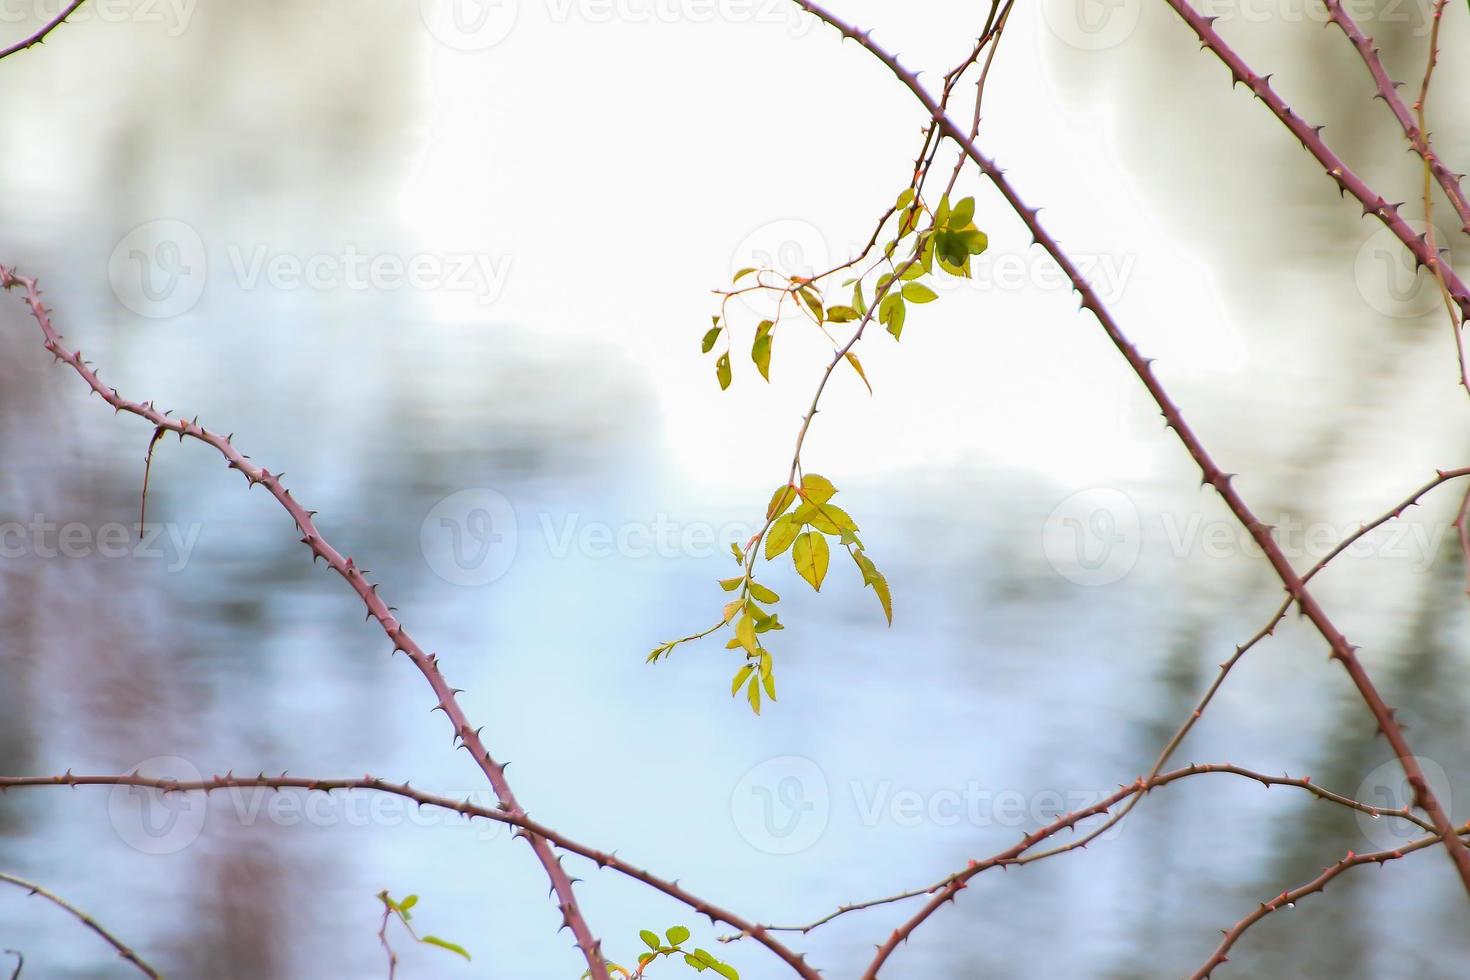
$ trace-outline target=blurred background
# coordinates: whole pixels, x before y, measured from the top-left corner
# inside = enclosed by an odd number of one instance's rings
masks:
[[[1279,586],[1044,255],[984,181],[961,180],[992,243],[973,280],[912,311],[900,345],[877,329],[859,347],[876,394],[839,372],[805,447],[805,468],[832,478],[894,594],[893,627],[840,554],[819,597],[783,562],[760,576],[781,594],[777,702],[757,718],[727,690],[737,660],[712,639],[646,667],[648,649],[715,621],[730,557],[787,471],[795,431],[831,347],[796,322],[779,332],[768,386],[745,354],[760,310],[733,306],[735,384],[722,394],[697,343],[734,268],[763,261],[807,271],[849,256],[909,178],[924,113],[870,57],[777,2],[138,2],[90,3],[44,45],[0,63],[0,260],[40,277],[60,328],[120,391],[224,431],[317,511],[325,535],[367,569],[456,686],[532,815],[764,922],[805,923],[847,903],[924,885],[1144,773],[1229,654],[1279,605]],[[1161,3],[1017,5],[991,76],[981,140],[1093,279],[1217,457],[1302,568],[1441,469],[1470,462],[1451,331],[1434,289],[1224,70]],[[0,315],[0,772],[374,774],[485,801],[483,778],[451,741],[422,681],[334,576],[312,565],[282,510],[197,443],[157,447],[142,541],[137,536],[147,424],[113,414],[42,352],[36,327],[13,296]],[[0,799],[0,869],[37,880],[87,909],[171,977],[385,977],[375,893],[419,894],[415,925],[468,947],[472,963],[398,939],[399,977],[575,978],[583,969],[526,847],[494,829],[380,800],[218,795],[205,804],[91,789],[15,791]],[[984,874],[895,956],[889,972],[904,977],[1167,977],[1197,968],[1231,922],[1345,854],[1407,841],[1412,830],[1235,778],[1212,775],[1161,789],[1095,847],[1021,869]],[[1364,657],[1458,820],[1469,813],[1465,564],[1452,526],[1461,492],[1446,487],[1323,573],[1316,592]],[[1360,700],[1313,630],[1291,618],[1239,666],[1178,757],[1288,772],[1386,806],[1404,803],[1402,779]],[[1470,948],[1460,883],[1441,854],[1431,851],[1351,874],[1253,929],[1231,955],[1230,976],[1460,977]],[[1219,6],[1221,32],[1390,200],[1417,200],[1420,170],[1350,47],[1310,1]],[[570,858],[586,913],[615,961],[636,959],[639,929],[684,924],[749,980],[786,975],[773,958],[638,885]],[[109,948],[49,904],[0,888],[0,947],[24,951],[28,977],[129,976]],[[933,80],[967,52],[984,10],[846,0],[835,5]],[[1470,164],[1466,11],[1450,5],[1430,119],[1449,162]],[[852,914],[795,941],[829,977],[854,976],[914,903]],[[1418,85],[1428,9],[1416,0],[1359,9],[1395,76]],[[21,38],[56,9],[42,0],[5,6],[3,39]],[[1450,215],[1439,222],[1445,246],[1470,254]]]

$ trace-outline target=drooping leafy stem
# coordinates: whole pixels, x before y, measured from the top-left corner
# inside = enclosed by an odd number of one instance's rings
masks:
[[[744,651],[744,659],[731,680],[732,697],[744,690],[752,711],[759,714],[763,697],[776,700],[774,661],[761,639],[764,633],[784,628],[777,615],[763,607],[778,603],[780,595],[755,579],[754,567],[758,554],[772,561],[789,551],[797,574],[819,592],[830,565],[831,537],[848,553],[861,574],[864,586],[873,588],[888,623],[892,622],[892,591],[858,536],[859,526],[846,511],[830,502],[838,489],[827,478],[803,471],[802,449],[826,388],[836,368],[846,361],[872,393],[868,375],[853,349],[875,317],[896,341],[901,339],[910,306],[931,303],[940,296],[924,279],[939,271],[956,278],[970,278],[972,257],[986,251],[989,237],[974,224],[976,202],[970,196],[951,204],[951,197],[966,160],[961,152],[937,203],[931,207],[923,191],[942,141],[937,119],[929,120],[910,184],[881,216],[867,244],[848,261],[808,277],[753,266],[737,270],[728,289],[715,291],[722,297],[720,310],[702,337],[701,352],[711,354],[723,336],[725,344],[714,365],[721,389],[731,386],[733,374],[729,302],[737,297],[760,293],[775,294],[775,311],[756,325],[750,355],[762,377],[769,381],[772,344],[789,303],[824,334],[835,348],[800,427],[786,481],[773,490],[762,527],[743,545],[730,546],[742,573],[720,581],[722,589],[739,594],[725,604],[720,620],[706,630],[656,646],[646,660],[656,662],[681,644],[707,637],[729,626],[734,630],[725,647]],[[978,134],[985,81],[1012,5],[993,0],[984,29],[969,56],[945,76],[939,104],[946,107],[963,76],[986,55],[976,84],[971,133]],[[854,324],[847,340],[838,341],[830,327]],[[833,302],[827,292],[851,289],[849,298]],[[879,248],[878,243],[895,220],[891,239]],[[834,288],[831,279],[858,270]]]
[[[433,946],[447,950],[461,956],[467,961],[472,960],[469,952],[460,945],[433,935],[419,936],[410,923],[412,918],[411,910],[418,904],[418,896],[411,894],[401,900],[395,900],[386,889],[376,895],[384,907],[378,935],[389,962],[389,980],[393,980],[396,970],[397,956],[388,939],[387,932],[389,924],[396,918],[413,941],[419,944]],[[590,976],[590,970],[585,975]]]
[[[690,948],[685,945],[691,937],[690,929],[677,925],[667,929],[663,937],[650,930],[642,930],[639,935],[647,949],[639,954],[636,969],[631,971],[617,963],[608,963],[609,969],[617,972],[626,980],[642,980],[649,966],[661,959],[682,958],[683,962],[698,973],[709,970],[728,980],[739,980],[739,973],[733,966],[720,960],[703,948]],[[583,980],[589,975],[584,973]]]

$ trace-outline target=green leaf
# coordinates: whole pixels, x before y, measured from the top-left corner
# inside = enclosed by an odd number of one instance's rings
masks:
[[[761,690],[758,677],[752,677],[747,686],[747,699],[754,713],[760,715]]]
[[[853,299],[852,306],[862,315],[867,315],[867,306],[863,294],[861,282],[860,280],[853,283]]]
[[[747,663],[740,668],[736,673],[732,682],[731,693],[733,697],[740,689],[755,668],[755,663]]]
[[[719,583],[724,591],[733,591],[740,586],[744,580],[744,576],[738,576],[721,580],[720,579]]]
[[[825,314],[820,298],[815,291],[808,286],[804,285],[798,288],[798,293],[819,324],[824,322]]]
[[[801,525],[793,519],[792,515],[786,515],[774,521],[766,536],[765,543],[765,556],[768,561],[784,553],[792,544],[800,531]]]
[[[759,601],[771,604],[779,602],[779,595],[767,587],[756,582],[752,581],[750,587],[750,592],[753,597]]]
[[[988,247],[988,237],[986,233],[977,229],[969,228],[956,233],[956,238],[969,254],[982,254]]]
[[[913,261],[904,267],[904,269],[900,276],[901,281],[910,281],[919,278],[925,274],[925,269],[920,261]]]
[[[941,200],[940,204],[934,214],[934,224],[940,227],[948,227],[951,210],[948,195],[945,195]]]
[[[773,520],[785,512],[798,498],[797,488],[787,484],[779,487],[774,491],[767,509],[767,520]]]
[[[702,353],[709,353],[714,346],[723,328],[719,326],[714,326],[703,335],[701,349]]]
[[[740,980],[739,975],[735,968],[723,962],[715,962],[710,967],[727,980]]]
[[[767,697],[773,701],[777,701],[776,694],[774,674],[769,671],[764,671],[761,676],[763,686]]]
[[[962,229],[972,221],[975,210],[975,201],[973,197],[967,197],[955,205],[946,226],[955,229]]]
[[[898,197],[895,204],[895,210],[900,210],[908,207],[913,201],[915,196],[915,192],[912,186],[903,191]]]
[[[860,361],[854,353],[849,352],[844,356],[857,373],[869,391],[871,396],[873,393],[873,388],[867,377]]]
[[[829,547],[825,537],[819,531],[810,531],[799,535],[794,544],[793,555],[796,571],[818,592],[826,574],[830,559]]]
[[[756,267],[745,267],[736,272],[732,279],[732,283],[738,283],[739,280],[752,273],[758,271]]]
[[[877,569],[873,562],[861,551],[853,551],[852,555],[862,573],[865,585],[872,586],[879,600],[888,623],[891,627],[892,619],[892,606],[890,590],[885,577]]]
[[[851,322],[860,318],[861,314],[854,308],[850,306],[839,305],[829,307],[826,312],[828,322],[839,323]]]
[[[675,926],[667,930],[666,935],[671,946],[678,946],[691,937],[690,931],[686,928],[681,926]]]
[[[439,937],[431,935],[425,935],[420,941],[421,943],[434,946],[445,949],[462,957],[468,961],[472,959],[468,951],[458,944],[450,942]]]
[[[419,900],[417,894],[411,894],[397,904],[399,912],[406,912],[417,904]]]
[[[885,324],[888,332],[898,339],[901,334],[906,314],[906,307],[901,293],[889,293],[879,305],[878,315],[880,323]]]
[[[641,930],[639,935],[642,940],[650,949],[655,951],[659,950],[662,945],[657,934],[649,930]]]
[[[932,302],[938,298],[937,294],[929,287],[921,283],[915,282],[910,282],[903,285],[902,290],[903,297],[908,301],[920,304]]]
[[[841,508],[829,502],[821,505],[805,504],[794,512],[795,519],[799,522],[808,524],[826,534],[841,535],[844,531],[855,532],[860,530],[851,517]]]
[[[769,370],[771,354],[772,336],[768,332],[757,334],[752,346],[751,356],[762,377],[769,382]]]
[[[752,654],[756,654],[757,646],[755,635],[755,619],[748,613],[740,617],[737,623],[735,637],[742,647]]]
[[[827,479],[817,474],[804,474],[801,485],[802,495],[804,499],[813,504],[824,504],[838,492],[834,485]]]
[[[727,353],[721,355],[717,361],[716,369],[719,383],[722,390],[728,389],[732,379],[729,354]]]

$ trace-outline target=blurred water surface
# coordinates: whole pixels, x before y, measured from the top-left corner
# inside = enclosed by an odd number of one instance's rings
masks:
[[[905,181],[922,115],[873,62],[773,6],[744,17],[601,17],[599,5],[520,5],[499,43],[479,51],[449,45],[433,5],[275,1],[97,14],[2,67],[0,259],[41,277],[61,328],[120,390],[219,428],[288,483],[442,662],[533,815],[763,921],[807,922],[842,904],[925,884],[1143,773],[1227,656],[1278,604],[1277,587],[1117,359],[992,190],[971,184],[993,245],[979,282],[912,316],[901,347],[877,334],[862,353],[877,395],[840,375],[807,445],[807,468],[832,477],[896,594],[893,628],[838,560],[820,597],[783,567],[764,576],[783,596],[778,701],[757,718],[725,693],[735,662],[713,642],[647,668],[645,651],[718,615],[727,538],[748,527],[778,481],[825,353],[820,337],[782,336],[769,388],[737,352],[735,387],[721,395],[695,341],[743,247],[845,255]],[[1037,9],[1018,10],[992,77],[983,141],[1110,291],[1116,311],[1263,518],[1280,522],[1300,566],[1469,450],[1449,331],[1424,291],[1257,104],[1235,91],[1161,4],[1113,49],[1091,53],[1062,42]],[[280,508],[198,445],[159,445],[147,504],[158,538],[104,555],[104,532],[137,522],[147,426],[111,414],[47,358],[14,300],[0,310],[0,519],[12,532],[0,570],[0,771],[369,772],[460,796],[485,792],[418,679],[333,576],[312,565]],[[417,923],[472,950],[472,964],[400,941],[400,977],[574,978],[582,969],[525,847],[500,832],[378,801],[216,797],[188,839],[142,832],[126,793],[17,791],[0,800],[0,868],[41,881],[87,908],[172,976],[382,977],[375,892],[419,893]],[[1162,789],[1096,847],[1022,869],[983,875],[893,960],[898,977],[1169,977],[1194,969],[1230,922],[1344,854],[1390,846],[1408,835],[1292,792],[1216,776]],[[1320,579],[1320,598],[1355,641],[1463,820],[1469,803],[1464,568],[1447,489]],[[1312,631],[1291,619],[1237,669],[1178,761],[1231,761],[1390,801],[1400,784],[1358,698]],[[1231,976],[1455,977],[1470,953],[1458,879],[1429,852],[1351,875],[1253,930],[1232,955]],[[1342,38],[1286,15],[1231,22],[1232,37],[1374,182],[1413,201],[1418,175]],[[22,949],[36,977],[124,976],[111,952],[52,907],[0,890],[0,947]],[[686,923],[706,947],[718,932],[661,897],[571,858],[586,912],[616,960],[637,957],[637,930]],[[968,47],[943,3],[843,5],[917,65],[946,66]],[[846,916],[797,942],[829,976],[854,976],[911,904]],[[1398,78],[1414,76],[1422,23],[1388,21],[1375,31]],[[759,946],[719,947],[747,979],[783,975]],[[1470,130],[1449,111],[1433,125],[1447,159],[1470,158]],[[1464,59],[1445,60],[1439,105],[1455,108],[1470,79]],[[51,554],[63,524],[81,528],[75,557]],[[1462,15],[1446,21],[1446,49],[1470,45]]]

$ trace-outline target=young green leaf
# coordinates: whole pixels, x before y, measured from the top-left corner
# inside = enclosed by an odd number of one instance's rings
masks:
[[[640,931],[639,935],[642,940],[650,949],[655,951],[659,950],[662,945],[657,934],[647,929]]]
[[[769,332],[757,333],[752,346],[751,357],[763,378],[769,382],[769,370],[771,354],[772,337]]]
[[[750,274],[758,271],[756,267],[745,267],[736,272],[732,279],[732,283],[738,283],[741,279]]]
[[[752,581],[750,587],[750,594],[759,601],[771,604],[779,602],[779,595],[772,590],[763,585]]]
[[[891,627],[892,619],[892,607],[890,590],[886,579],[878,570],[872,561],[859,549],[851,553],[863,576],[864,584],[872,586],[884,611],[887,622]]]
[[[972,221],[975,210],[975,201],[973,197],[966,197],[954,206],[946,226],[953,229],[962,229]]]
[[[747,686],[747,698],[750,705],[755,714],[760,715],[761,692],[759,677],[752,677]]]
[[[709,353],[714,346],[722,330],[721,326],[715,326],[706,332],[703,337],[701,347],[702,353]]]
[[[827,572],[830,558],[829,547],[825,537],[819,531],[810,531],[800,534],[796,539],[793,550],[794,565],[799,575],[818,592]]]
[[[802,479],[801,488],[803,499],[812,504],[824,504],[838,492],[834,485],[824,477],[816,474],[805,474]]]
[[[902,294],[905,299],[911,302],[921,304],[932,302],[938,298],[937,294],[928,286],[918,282],[908,282],[902,288]]]
[[[690,938],[691,933],[687,928],[680,926],[675,926],[667,930],[666,935],[671,946],[679,946],[685,941]]]
[[[801,525],[793,520],[793,516],[788,514],[775,520],[767,533],[765,541],[765,556],[768,561],[782,554],[792,545],[800,530]]]
[[[719,383],[722,390],[728,389],[732,378],[729,354],[727,353],[721,355],[717,361],[716,369]]]
[[[867,377],[860,361],[854,353],[849,352],[844,356],[848,362],[855,370],[869,391],[871,396],[873,393],[873,388]]]
[[[772,520],[784,513],[798,498],[798,493],[795,487],[788,484],[779,487],[774,491],[767,509],[767,520]]]
[[[740,586],[744,580],[744,576],[738,576],[721,580],[720,579],[719,583],[724,591],[733,591]]]
[[[740,644],[749,654],[755,654],[757,650],[755,634],[755,619],[748,613],[740,617],[736,625],[735,637]]]
[[[854,307],[842,305],[828,307],[826,317],[829,322],[838,323],[852,322],[860,318],[861,314]]]
[[[756,665],[753,663],[746,663],[737,671],[732,682],[731,693],[732,697],[737,693],[750,675],[755,669]]]
[[[445,949],[462,957],[468,961],[472,959],[467,950],[458,944],[450,942],[439,937],[431,935],[425,935],[420,941],[421,943],[434,946]]]

